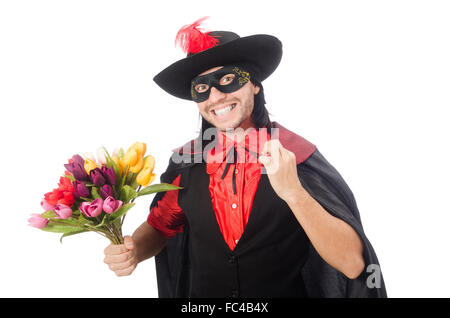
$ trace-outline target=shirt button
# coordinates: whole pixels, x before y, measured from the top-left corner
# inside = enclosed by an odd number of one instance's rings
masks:
[[[233,209],[236,209],[237,208],[237,204],[235,203],[233,203],[232,206]]]
[[[239,170],[237,169],[235,169],[235,174],[238,174],[239,172]]]
[[[239,240],[237,239],[236,238],[235,243],[238,244]]]

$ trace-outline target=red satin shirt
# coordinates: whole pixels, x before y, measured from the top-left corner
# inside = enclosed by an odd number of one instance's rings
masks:
[[[259,131],[252,128],[241,142],[236,143],[219,132],[219,141],[215,148],[208,150],[206,169],[209,176],[209,189],[215,215],[224,239],[232,251],[238,242],[248,221],[257,187],[260,179],[262,166],[257,160],[257,154],[260,154],[264,144],[270,137],[265,130]],[[186,217],[177,202],[178,190],[166,192],[164,196],[150,212],[147,222],[167,237],[171,237],[182,231],[186,222]],[[237,161],[232,157],[233,147],[236,147]],[[179,186],[180,175],[172,182]]]

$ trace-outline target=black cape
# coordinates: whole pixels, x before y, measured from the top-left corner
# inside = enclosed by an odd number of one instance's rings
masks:
[[[302,185],[317,202],[332,215],[341,219],[353,227],[360,237],[364,247],[363,253],[365,264],[365,269],[357,279],[349,279],[341,273],[326,263],[318,254],[311,244],[308,258],[302,273],[308,297],[346,298],[344,297],[373,298],[387,297],[385,286],[379,263],[374,250],[363,230],[359,213],[355,199],[349,187],[335,168],[328,162],[314,145],[278,124],[274,123],[274,127],[279,128],[279,139],[282,145],[296,154],[298,175]],[[189,287],[189,262],[187,249],[189,237],[189,228],[186,224],[184,231],[178,234],[169,240],[166,246],[155,258],[159,297],[163,298],[182,297],[188,297]],[[202,159],[194,159],[202,154],[193,152],[187,154],[178,152],[176,157],[172,156],[167,169],[165,173],[161,175],[161,182],[171,183],[178,175]],[[151,204],[150,209],[163,197],[164,193],[158,193]],[[190,157],[190,163],[183,162],[179,163],[180,154],[186,158]],[[195,140],[189,143],[194,144]]]

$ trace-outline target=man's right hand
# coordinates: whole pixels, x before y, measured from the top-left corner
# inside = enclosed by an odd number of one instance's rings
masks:
[[[131,236],[124,236],[124,244],[116,245],[112,244],[105,248],[104,252],[105,256],[104,261],[114,273],[118,276],[126,276],[131,274],[135,269],[138,263],[138,259],[136,253],[135,243]]]

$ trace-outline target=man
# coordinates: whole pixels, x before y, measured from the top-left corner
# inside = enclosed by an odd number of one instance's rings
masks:
[[[327,162],[314,145],[278,124],[271,122],[266,109],[261,82],[274,72],[281,60],[282,48],[279,39],[268,35],[257,35],[240,38],[236,33],[221,31],[203,33],[199,28],[200,20],[181,29],[177,36],[178,41],[187,53],[187,57],[169,66],[153,79],[167,92],[177,97],[195,101],[202,116],[202,127],[199,137],[175,151],[161,180],[181,186],[180,190],[157,194],[151,204],[149,217],[123,245],[110,245],[105,250],[105,261],[118,276],[131,274],[139,262],[156,255],[159,297],[386,297],[386,292],[376,256],[362,229],[358,211],[353,195],[337,171]]]

